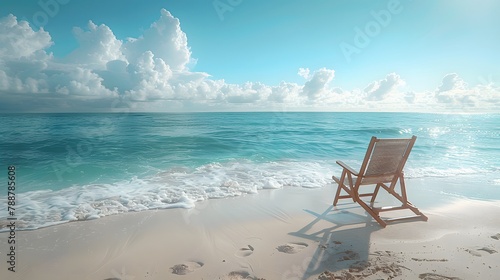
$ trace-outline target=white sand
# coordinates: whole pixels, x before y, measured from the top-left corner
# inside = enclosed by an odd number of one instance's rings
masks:
[[[487,202],[447,196],[439,191],[454,186],[438,179],[407,180],[410,200],[429,217],[429,222],[415,221],[389,225],[383,229],[358,206],[344,199],[336,209],[331,206],[334,193],[334,186],[317,189],[288,188],[279,190],[267,190],[255,195],[201,202],[193,209],[177,209],[150,211],[113,216],[85,222],[77,222],[31,231],[17,232],[16,273],[6,271],[7,233],[0,234],[0,279],[72,280],[85,279],[101,280],[176,279],[362,279],[498,279],[500,272],[500,201]]]

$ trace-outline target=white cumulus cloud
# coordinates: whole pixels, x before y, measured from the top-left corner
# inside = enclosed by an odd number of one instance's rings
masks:
[[[14,60],[16,59],[25,58],[43,55],[45,54],[43,50],[53,44],[49,33],[40,28],[40,30],[35,32],[26,21],[18,21],[14,15],[10,14],[0,20],[0,59]]]
[[[462,79],[455,73],[451,73],[444,76],[441,84],[437,89],[435,95],[437,102],[446,104],[450,107],[461,109],[465,107],[476,107],[480,93],[477,88],[469,88],[466,82]]]
[[[156,57],[161,59],[171,67],[171,69],[176,71],[185,70],[186,66],[191,61],[191,52],[188,46],[186,34],[181,29],[179,19],[175,18],[169,11],[162,9],[160,18],[147,29],[141,37],[130,39],[124,43],[124,52],[129,60],[132,63],[141,58],[144,52],[151,51]]]
[[[88,22],[88,32],[76,26],[73,30],[74,35],[78,42],[80,47],[73,51],[67,58],[69,62],[87,66],[89,68],[102,70],[105,69],[108,62],[116,60],[122,60],[127,61],[121,50],[122,45],[122,41],[117,39],[110,28],[103,24],[98,26],[91,21]]]
[[[335,70],[324,67],[319,69],[299,68],[296,74],[305,79],[303,84],[283,81],[276,85],[269,85],[256,81],[239,84],[231,84],[222,79],[214,80],[209,73],[194,72],[188,67],[193,61],[186,34],[181,29],[180,21],[163,8],[158,18],[137,38],[118,39],[109,26],[89,21],[86,27],[74,27],[73,34],[80,45],[64,58],[55,58],[48,50],[54,43],[49,33],[40,28],[37,32],[27,22],[10,15],[0,19],[0,111],[125,111],[129,110],[150,111],[164,111],[273,110],[286,108],[286,110],[417,110],[421,111],[438,110],[477,110],[500,111],[500,89],[498,83],[492,82],[482,85],[470,86],[455,73],[447,74],[434,90],[419,92],[412,90],[397,73],[389,73],[382,79],[371,82],[364,88],[347,89],[334,86]]]
[[[378,101],[386,99],[390,94],[395,92],[399,86],[405,85],[405,81],[401,79],[401,77],[395,73],[390,73],[383,79],[379,81],[375,81],[369,84],[364,90],[367,95],[367,99],[370,100]]]
[[[333,79],[335,75],[335,71],[330,69],[322,68],[313,73],[309,80],[305,84],[303,88],[303,92],[310,100],[314,100],[327,93],[328,93],[328,85]]]

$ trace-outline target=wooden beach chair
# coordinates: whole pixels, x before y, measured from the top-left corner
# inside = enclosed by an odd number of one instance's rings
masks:
[[[358,172],[341,161],[336,161],[343,169],[340,178],[331,176],[338,186],[333,204],[335,207],[340,199],[352,198],[354,202],[360,204],[383,228],[390,222],[418,218],[425,220],[429,219],[408,201],[405,186],[403,169],[408,157],[415,142],[416,135],[409,139],[379,139],[373,136],[370,142],[364,160]],[[374,207],[375,200],[381,187],[402,203],[398,206],[382,207]],[[392,218],[381,218],[379,213],[387,211],[403,210],[408,209],[412,211],[415,215]],[[373,192],[365,193],[360,193],[360,187],[365,185],[375,185]],[[369,204],[361,199],[364,197],[371,197]],[[347,195],[341,195],[342,190],[346,191]],[[395,189],[399,184],[399,192]]]

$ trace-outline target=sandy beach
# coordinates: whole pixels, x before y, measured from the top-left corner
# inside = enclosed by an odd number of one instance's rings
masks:
[[[500,0],[470,1],[264,1],[236,0],[188,1],[2,0],[0,10],[0,280],[389,280],[500,280],[500,31]],[[338,195],[336,181],[353,189],[342,189],[356,198]],[[420,217],[386,224],[380,219],[394,219],[416,214]],[[360,198],[377,197],[373,210],[356,197]]]
[[[288,188],[273,190],[262,190],[260,194],[200,202],[192,209],[155,210],[111,216],[89,221],[75,222],[29,231],[17,231],[16,236],[16,272],[8,271],[7,254],[7,232],[0,233],[0,279],[73,279],[113,280],[152,279],[405,279],[495,279],[500,272],[500,202],[468,199],[448,196],[445,190],[456,186],[452,181],[428,178],[407,180],[409,199],[429,217],[428,221],[414,221],[392,224],[383,229],[358,206],[345,199],[335,208],[331,205],[335,188],[334,184],[318,189]],[[488,186],[491,191],[496,186]]]

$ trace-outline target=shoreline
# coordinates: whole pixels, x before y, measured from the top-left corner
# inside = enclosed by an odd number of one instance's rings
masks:
[[[109,216],[93,220],[73,222],[31,230],[17,232],[17,273],[7,271],[7,232],[0,233],[0,279],[95,279],[99,280],[112,279],[320,279],[381,279],[491,279],[499,273],[500,229],[500,201],[485,201],[447,196],[442,190],[448,188],[441,179],[407,179],[409,199],[429,217],[428,223],[418,220],[388,225],[384,230],[358,206],[345,199],[335,208],[331,206],[335,189],[334,184],[318,189],[288,188],[262,191],[258,194],[204,201],[189,209],[180,208],[142,211]],[[468,182],[462,182],[462,186],[467,186]]]

